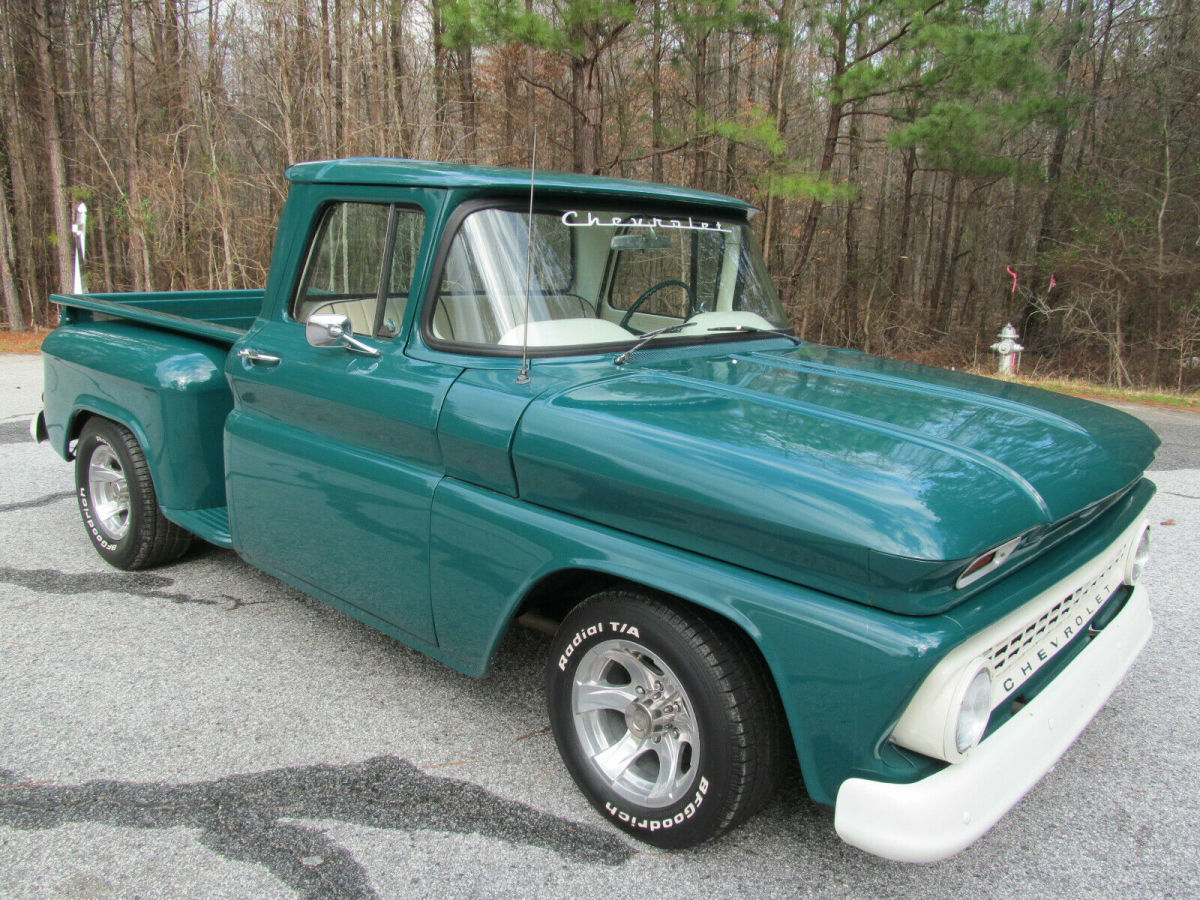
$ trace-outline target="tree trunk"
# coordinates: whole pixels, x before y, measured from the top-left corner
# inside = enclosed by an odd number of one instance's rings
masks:
[[[780,137],[785,139],[788,121],[788,108],[785,102],[785,88],[792,65],[792,54],[795,42],[792,25],[795,0],[782,0],[777,22],[777,39],[768,93],[768,111]],[[780,226],[781,204],[776,191],[768,185],[762,240],[764,257],[773,271],[779,271],[778,259],[780,255],[776,237]]]
[[[906,149],[904,156],[904,183],[902,199],[899,231],[897,241],[896,256],[893,269],[891,292],[892,297],[902,299],[905,276],[909,263],[908,248],[911,228],[913,197],[913,185],[917,162],[916,149],[911,147]]]
[[[15,258],[9,209],[7,184],[0,178],[0,291],[3,295],[7,323],[10,331],[24,331],[25,322],[21,306],[20,298],[13,275]]]
[[[406,80],[408,72],[407,60],[403,44],[404,30],[403,16],[407,0],[397,0],[390,5],[388,18],[389,68],[393,123],[398,143],[397,152],[399,156],[406,156],[414,153],[409,127],[407,121],[408,111],[406,101],[407,90]]]
[[[478,163],[476,102],[473,49],[470,43],[465,43],[457,50],[457,58],[460,116],[463,132],[464,154],[468,162]]]
[[[59,123],[59,103],[51,40],[53,25],[50,18],[49,0],[35,0],[36,57],[41,91],[41,109],[45,141],[48,155],[51,198],[54,219],[57,251],[58,287],[60,291],[70,293],[73,283],[73,243],[66,159]]]
[[[824,205],[822,199],[818,196],[811,199],[802,229],[795,257],[790,273],[793,280],[805,269]],[[817,174],[824,179],[832,170],[837,150],[838,139],[845,108],[842,99],[836,99],[831,102],[826,124],[822,155]],[[844,45],[842,51],[844,56]]]
[[[946,209],[942,223],[942,228],[938,243],[940,249],[938,266],[928,305],[929,313],[928,322],[930,330],[936,333],[945,333],[944,322],[949,318],[945,311],[951,301],[945,296],[950,289],[948,278],[954,254],[951,238],[957,213],[957,202],[956,197],[959,177],[956,173],[950,177],[947,193]]]
[[[525,145],[532,150],[538,120],[537,116],[536,95],[533,83],[529,81],[526,86],[526,118],[528,126],[528,133]],[[534,77],[535,69],[535,57],[533,45],[529,44],[526,49],[526,70],[530,77]],[[533,13],[533,0],[525,0],[525,9],[527,17]]]
[[[737,116],[739,100],[738,63],[738,36],[733,30],[728,33],[728,53],[726,71],[726,117],[732,119]],[[734,193],[734,176],[737,163],[738,143],[731,138],[726,140],[721,185],[721,190],[726,193]]]
[[[1041,222],[1035,249],[1037,263],[1032,276],[1019,330],[1027,347],[1035,346],[1043,335],[1045,319],[1038,314],[1038,300],[1045,296],[1052,273],[1046,269],[1045,259],[1059,242],[1065,227],[1059,192],[1061,188],[1065,156],[1070,132],[1070,122],[1063,118],[1056,130],[1046,169],[1046,192],[1042,207]],[[1065,23],[1061,29],[1062,35],[1056,67],[1060,80],[1057,94],[1059,100],[1065,102],[1070,92],[1070,75],[1072,58],[1082,32],[1078,25],[1079,7],[1074,0],[1067,0],[1064,11]]]
[[[844,228],[845,260],[845,274],[841,293],[844,313],[845,338],[848,346],[853,346],[858,342],[860,322],[859,297],[861,290],[861,267],[857,226],[857,199],[853,196],[847,201]],[[861,148],[856,117],[851,117],[848,133],[848,180],[856,186],[859,181],[861,158]]]
[[[29,313],[27,321],[34,324],[43,321],[41,314],[47,311],[45,297],[54,287],[57,265],[47,252],[45,236],[50,232],[48,201],[43,174],[47,166],[39,124],[42,99],[36,59],[34,14],[27,5],[22,6],[19,0],[5,0],[4,11],[9,33],[0,32],[6,39],[12,62],[11,79],[4,102],[9,111],[4,132],[13,199],[12,235],[19,269],[13,274],[19,278],[18,290]]]
[[[339,120],[335,106],[337,99],[337,94],[334,70],[336,56],[331,46],[331,41],[335,42],[328,0],[320,0],[320,26],[322,34],[319,46],[318,73],[319,94],[322,103],[321,118],[321,129],[319,155],[329,157],[338,155],[339,142],[337,133]]]
[[[652,167],[651,180],[660,184],[664,178],[663,167],[664,143],[663,137],[662,92],[661,66],[663,50],[662,30],[663,26],[662,15],[662,0],[654,0],[652,16],[652,40],[651,71]]]
[[[694,129],[696,133],[693,149],[693,164],[692,187],[703,189],[707,187],[708,159],[710,139],[707,133],[709,78],[708,46],[710,32],[702,31],[695,36],[695,59],[693,73],[693,88],[695,115]]]
[[[572,161],[573,171],[588,174],[599,174],[598,141],[600,125],[596,112],[599,106],[596,79],[596,55],[590,54],[583,57],[572,57],[570,64],[572,95]]]
[[[97,224],[96,235],[98,239],[99,252],[103,282],[103,291],[108,292],[114,292],[114,286],[112,265],[109,248],[110,240],[107,224],[108,219],[104,206],[99,206],[96,210],[96,220]]]
[[[140,144],[140,122],[137,99],[133,13],[132,0],[122,0],[122,11],[124,50],[125,127],[127,131],[128,148],[125,156],[126,164],[125,197],[130,233],[130,278],[134,292],[149,290],[151,281],[149,256],[143,223],[140,182],[141,149]]]
[[[500,162],[505,165],[519,165],[521,154],[518,142],[520,138],[518,134],[519,86],[519,67],[518,58],[519,48],[514,43],[503,49],[502,83],[504,98],[502,145],[500,149]]]
[[[444,32],[440,0],[433,0],[430,9],[434,70],[432,76],[433,80],[435,109],[434,111],[435,129],[433,148],[435,157],[440,157],[443,151],[445,138],[447,95],[446,81],[447,77],[447,53],[443,44]]]
[[[333,36],[334,40],[330,79],[333,96],[333,145],[330,149],[333,155],[341,156],[351,152],[347,145],[351,130],[349,126],[350,105],[347,101],[346,71],[347,49],[345,30],[345,11],[342,0],[334,0]]]
[[[833,87],[826,124],[821,160],[818,169],[818,177],[825,180],[832,170],[837,151],[839,134],[847,106],[840,92],[840,81],[847,68],[848,32],[842,31],[836,34],[836,44],[833,59],[833,71],[830,82]],[[819,223],[824,204],[820,196],[814,196],[810,201],[798,244],[796,255],[790,268],[787,290],[793,290],[796,280],[806,266]]]

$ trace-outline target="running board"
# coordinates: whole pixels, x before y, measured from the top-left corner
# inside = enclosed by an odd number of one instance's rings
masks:
[[[162,509],[163,514],[166,518],[207,542],[223,548],[232,548],[233,544],[231,534],[227,506],[185,510],[175,509]]]

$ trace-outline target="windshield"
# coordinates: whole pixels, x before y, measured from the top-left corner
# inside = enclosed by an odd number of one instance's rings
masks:
[[[657,215],[643,211],[602,211],[576,207],[534,212],[532,224],[526,212],[489,208],[466,215],[449,249],[428,326],[434,340],[496,348],[556,349],[627,343],[656,330],[683,339],[741,331],[788,329],[789,325],[748,225],[743,221],[706,216]]]

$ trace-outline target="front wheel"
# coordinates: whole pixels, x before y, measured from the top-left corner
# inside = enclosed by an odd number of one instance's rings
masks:
[[[594,806],[620,828],[655,846],[680,849],[718,836],[755,812],[773,792],[782,766],[783,738],[778,704],[759,661],[740,634],[721,619],[638,592],[612,591],[596,595],[571,612],[556,633],[548,666],[548,711],[558,748],[572,776]]]
[[[160,509],[144,453],[133,434],[124,427],[105,419],[93,418],[85,424],[76,447],[75,471],[77,500],[87,532],[98,553],[114,567],[127,570],[146,568],[175,559],[187,550],[191,540],[190,534],[164,517]]]

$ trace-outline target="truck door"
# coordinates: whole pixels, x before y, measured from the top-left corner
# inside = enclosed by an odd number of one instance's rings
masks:
[[[301,273],[279,315],[262,319],[234,349],[226,368],[236,401],[225,432],[230,521],[235,545],[254,564],[330,602],[350,605],[352,614],[378,627],[381,621],[425,642],[437,643],[430,609],[428,544],[431,497],[443,470],[434,428],[443,400],[460,369],[413,360],[405,355],[403,338],[413,318],[407,304],[415,270],[421,265],[428,211],[418,204],[383,203],[365,199],[341,199],[324,203],[302,260]],[[306,320],[317,311],[347,316],[364,350],[311,346],[305,336]]]

